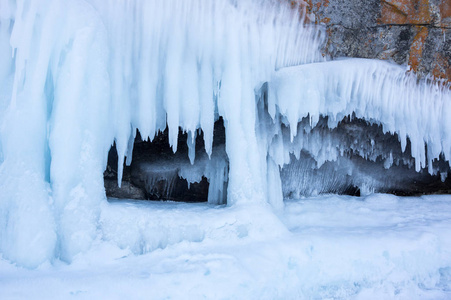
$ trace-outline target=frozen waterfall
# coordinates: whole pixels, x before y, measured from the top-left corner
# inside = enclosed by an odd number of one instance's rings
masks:
[[[227,182],[227,205],[237,205],[270,203],[276,210],[284,204],[280,169],[303,151],[313,157],[315,169],[330,161],[338,161],[345,151],[352,148],[362,158],[373,160],[384,159],[388,169],[393,163],[392,153],[377,145],[377,140],[371,141],[371,147],[354,149],[354,144],[326,131],[312,131],[321,118],[327,118],[327,129],[334,129],[345,117],[356,117],[381,126],[384,132],[398,135],[401,146],[399,161],[409,164],[409,159],[402,156],[408,142],[416,171],[427,168],[432,175],[442,171],[444,181],[447,173],[433,164],[438,158],[448,162],[451,156],[451,98],[449,84],[428,79],[418,80],[403,67],[373,60],[351,60],[329,61],[319,52],[324,38],[323,28],[309,23],[302,4],[291,5],[274,0],[167,0],[155,1],[133,0],[0,0],[0,251],[4,257],[27,267],[34,267],[45,261],[57,258],[70,262],[77,253],[85,251],[102,232],[99,216],[101,203],[106,200],[103,175],[110,147],[115,142],[118,156],[118,186],[122,181],[123,166],[132,164],[134,140],[138,130],[142,139],[151,141],[167,127],[169,143],[175,153],[178,148],[179,128],[188,135],[189,160],[193,167],[188,167],[177,173],[191,182],[198,182],[203,175],[210,181],[210,203],[223,203],[223,182]],[[226,138],[224,151],[213,148],[214,124],[219,118],[223,118]],[[202,130],[205,154],[196,155],[195,140]],[[196,159],[202,164],[196,168]]]

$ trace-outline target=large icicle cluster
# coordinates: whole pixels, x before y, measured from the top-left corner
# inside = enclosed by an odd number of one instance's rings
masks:
[[[261,168],[266,159],[266,150],[260,149],[254,128],[256,123],[255,89],[270,78],[276,68],[323,60],[317,49],[321,41],[317,28],[304,25],[297,10],[276,1],[182,0],[147,1],[97,0],[43,0],[19,1],[1,0],[0,5],[0,77],[1,89],[0,114],[2,118],[0,184],[0,250],[5,257],[27,266],[34,266],[54,256],[69,261],[76,253],[86,250],[98,235],[99,206],[105,195],[102,176],[105,169],[108,149],[115,140],[118,151],[120,172],[124,156],[130,164],[134,136],[138,128],[143,138],[151,138],[168,125],[171,146],[176,150],[179,126],[194,140],[198,127],[204,132],[206,153],[211,154],[214,121],[221,115],[225,120],[230,173],[228,188],[228,202],[264,201],[266,174]]]
[[[321,139],[307,142],[297,130],[297,123],[308,115],[313,126],[321,116],[329,116],[329,126],[334,127],[340,119],[353,113],[374,123],[383,124],[384,130],[398,133],[404,146],[410,137],[417,169],[427,166],[424,142],[428,145],[427,160],[435,159],[443,152],[446,159],[450,157],[451,125],[446,117],[451,112],[449,87],[415,81],[403,68],[379,62],[352,61],[326,62],[318,50],[322,42],[323,29],[306,23],[299,13],[303,5],[294,7],[276,0],[160,0],[156,1],[96,0],[0,0],[0,225],[0,252],[5,257],[30,268],[55,257],[69,261],[79,252],[87,250],[103,231],[99,222],[100,203],[105,200],[103,175],[110,146],[115,142],[119,156],[118,167],[120,185],[123,162],[131,163],[134,138],[138,129],[143,139],[151,139],[168,126],[170,146],[176,151],[179,128],[188,133],[188,147],[192,150],[198,129],[202,129],[207,156],[212,156],[213,127],[216,119],[223,117],[226,133],[226,152],[229,165],[227,203],[269,202],[275,207],[283,206],[280,167],[288,161],[290,154],[306,150],[319,162],[336,158],[340,145],[325,145]],[[284,138],[283,126],[290,126],[290,139]],[[194,151],[190,151],[190,160],[195,163]],[[266,100],[266,86],[270,94]]]
[[[419,171],[427,166],[430,174],[434,173],[432,162],[443,154],[445,161],[451,160],[451,95],[449,83],[441,81],[433,81],[428,78],[420,80],[413,74],[406,74],[405,68],[385,62],[361,59],[346,59],[330,62],[318,63],[286,68],[275,73],[269,83],[268,111],[272,118],[290,128],[289,141],[275,139],[271,148],[279,149],[284,147],[288,150],[272,155],[280,166],[289,162],[289,152],[298,155],[301,149],[307,150],[315,158],[320,166],[326,161],[336,160],[343,150],[352,146],[349,142],[334,140],[329,137],[308,137],[309,130],[316,125],[321,117],[327,117],[327,126],[332,129],[348,115],[382,125],[383,131],[398,135],[403,153],[406,148],[408,137],[411,143],[411,155],[415,160],[415,170]],[[360,156],[374,160],[377,156],[385,154],[380,150],[375,152],[373,147],[364,150],[362,146],[362,151],[358,151]],[[298,134],[298,127],[302,118],[310,118],[310,125]],[[283,145],[276,145],[279,141]]]

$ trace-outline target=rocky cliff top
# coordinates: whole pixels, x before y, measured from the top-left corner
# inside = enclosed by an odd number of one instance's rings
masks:
[[[409,65],[413,71],[423,75],[431,74],[438,78],[451,79],[451,0],[310,0],[306,1],[308,11],[315,22],[326,26],[327,40],[323,53],[332,57],[352,57],[375,58],[394,61],[399,64]]]

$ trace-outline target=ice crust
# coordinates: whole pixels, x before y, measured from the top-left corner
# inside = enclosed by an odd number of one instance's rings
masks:
[[[212,155],[214,121],[222,116],[226,132],[226,153],[229,165],[227,196],[227,205],[270,202],[277,210],[283,207],[280,168],[290,160],[290,153],[309,152],[319,165],[329,160],[336,160],[342,149],[339,142],[304,136],[308,129],[298,132],[298,123],[308,116],[313,127],[322,115],[329,117],[328,126],[332,128],[344,117],[352,114],[383,126],[383,130],[399,134],[403,148],[409,137],[416,169],[427,167],[433,172],[431,161],[442,154],[447,161],[451,155],[450,86],[427,80],[417,81],[414,75],[406,75],[405,68],[378,61],[350,60],[327,62],[318,49],[324,38],[323,28],[305,23],[298,10],[277,1],[187,0],[182,1],[66,0],[19,1],[0,0],[0,202],[0,251],[4,257],[27,267],[35,267],[47,260],[58,258],[68,262],[78,253],[86,251],[102,230],[99,223],[101,203],[106,201],[103,178],[109,148],[115,141],[118,153],[118,181],[120,185],[124,159],[129,165],[137,128],[143,139],[151,139],[168,126],[170,144],[176,152],[179,127],[189,135],[189,148],[193,149],[197,130],[202,128],[207,156]],[[215,191],[220,193],[219,183],[225,179],[217,177]],[[189,151],[189,159],[195,163],[194,151]],[[288,140],[283,130],[287,125],[290,131]],[[34,251],[26,253],[30,240]]]

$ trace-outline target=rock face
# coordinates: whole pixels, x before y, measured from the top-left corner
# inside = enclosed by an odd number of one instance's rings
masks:
[[[308,0],[308,11],[313,14],[314,22],[326,25],[327,42],[323,49],[323,53],[332,57],[351,57],[374,58],[394,61],[399,64],[409,65],[413,71],[424,75],[429,73],[438,78],[451,79],[451,0],[312,0]]]

